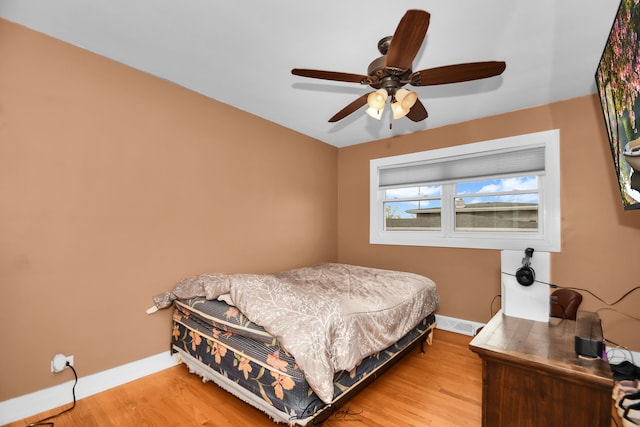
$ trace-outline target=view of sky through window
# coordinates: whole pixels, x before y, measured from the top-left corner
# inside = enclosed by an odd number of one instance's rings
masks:
[[[538,176],[521,176],[507,178],[455,183],[456,198],[462,198],[466,206],[481,203],[538,203]],[[406,212],[412,210],[421,209],[440,208],[443,189],[443,185],[426,185],[389,189],[385,191],[387,217],[391,215],[397,218],[410,218],[415,217],[415,213]]]

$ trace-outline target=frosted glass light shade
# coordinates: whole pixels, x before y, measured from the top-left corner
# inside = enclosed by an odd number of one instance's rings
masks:
[[[377,120],[381,120],[382,114],[383,109],[378,110],[370,107],[366,110],[366,114],[367,114]]]
[[[417,94],[402,88],[397,90],[394,96],[396,102],[392,102],[391,106],[393,113],[393,118],[398,119],[405,116],[410,110],[417,101]]]
[[[393,102],[392,104],[391,102],[391,107],[393,114],[393,119],[399,119],[405,116],[411,110],[409,109],[404,109],[401,104],[400,102]]]
[[[383,110],[388,96],[386,89],[380,89],[371,93],[367,98],[367,102],[370,108],[377,110]]]
[[[396,98],[401,104],[403,108],[409,110],[413,107],[417,100],[417,93],[405,90],[406,89],[401,89],[397,92],[403,92],[399,100],[398,98],[398,94],[396,94]]]

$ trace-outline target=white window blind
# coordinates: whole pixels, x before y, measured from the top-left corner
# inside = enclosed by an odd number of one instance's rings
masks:
[[[441,183],[449,181],[470,180],[480,177],[509,175],[513,174],[532,175],[543,175],[545,168],[545,146],[524,149],[494,150],[480,154],[453,156],[383,168],[379,169],[379,188],[383,189],[416,184],[427,184],[435,182]]]

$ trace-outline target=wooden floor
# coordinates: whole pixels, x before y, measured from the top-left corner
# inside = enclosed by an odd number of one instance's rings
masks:
[[[481,362],[479,357],[468,349],[469,337],[436,329],[432,346],[427,346],[425,354],[420,354],[417,348],[350,401],[324,423],[325,427],[427,426],[446,427],[468,426],[477,427],[481,425]],[[54,419],[56,427],[125,426],[283,426],[273,422],[264,414],[210,383],[203,383],[199,377],[190,373],[182,364],[127,384],[78,401],[73,410]],[[63,407],[7,425],[11,427],[23,426],[60,411]]]

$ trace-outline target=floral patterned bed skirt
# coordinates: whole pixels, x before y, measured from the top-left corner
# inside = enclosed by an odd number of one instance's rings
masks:
[[[208,367],[208,371],[220,374],[224,379],[237,384],[273,409],[278,416],[274,418],[273,411],[268,411],[274,420],[295,424],[302,420],[309,420],[326,406],[316,395],[306,382],[304,376],[291,356],[261,327],[250,322],[236,308],[221,301],[208,301],[202,298],[196,298],[189,300],[176,302],[173,318],[172,347],[189,355],[191,360]],[[375,375],[377,370],[399,354],[401,350],[415,342],[435,325],[435,316],[431,314],[420,322],[415,328],[393,345],[364,359],[350,372],[342,371],[335,374],[334,381],[334,400],[368,376]]]

